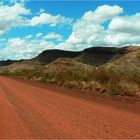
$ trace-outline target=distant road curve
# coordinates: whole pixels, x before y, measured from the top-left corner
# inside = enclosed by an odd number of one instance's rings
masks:
[[[52,90],[35,85],[5,77],[0,76],[0,139],[7,139],[11,138],[15,139],[24,138],[58,138],[102,138],[126,138],[140,138],[140,114],[131,112],[106,105],[86,99],[76,97],[60,93],[56,90]]]

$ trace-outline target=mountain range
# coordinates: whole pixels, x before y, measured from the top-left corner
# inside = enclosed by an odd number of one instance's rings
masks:
[[[140,46],[128,46],[123,48],[105,47],[94,47],[85,49],[82,51],[76,52],[60,50],[48,50],[44,51],[37,56],[31,59],[25,60],[9,60],[0,62],[0,74],[2,74],[15,77],[15,78],[19,78],[36,81],[54,84],[55,85],[70,88],[89,90],[93,91],[93,94],[97,92],[101,94],[105,93],[113,95],[120,94],[118,95],[136,96],[140,97]]]
[[[93,47],[85,49],[82,51],[76,52],[72,51],[56,50],[46,50],[41,53],[37,56],[31,59],[25,60],[12,60],[0,61],[0,66],[24,65],[45,65],[50,63],[54,61],[59,58],[71,58],[80,62],[94,66],[100,66],[109,63],[114,63],[125,62],[125,63],[129,62],[133,62],[137,64],[139,64],[139,59],[140,47],[138,46],[128,46],[126,47],[121,48],[109,47]]]

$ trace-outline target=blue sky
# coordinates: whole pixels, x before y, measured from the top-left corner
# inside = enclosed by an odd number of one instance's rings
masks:
[[[78,51],[88,47],[105,46],[103,47],[109,46],[120,47],[128,45],[140,45],[140,6],[140,1],[80,1],[81,0],[75,1],[49,1],[45,0],[41,1],[33,0],[0,0],[0,60],[13,59],[24,59],[31,58],[37,55],[44,50],[49,49],[57,49]]]
[[[75,20],[76,20],[82,16],[86,12],[91,10],[95,10],[98,6],[105,5],[118,5],[124,8],[124,12],[123,14],[129,15],[137,13],[140,9],[139,4],[140,6],[140,1],[133,2],[131,1],[121,1],[123,2],[117,1],[79,1],[52,1],[54,2],[48,1],[44,1],[46,0],[40,1],[35,1],[29,0],[25,3],[25,7],[26,7],[32,10],[33,15],[38,15],[39,11],[41,8],[45,10],[48,13],[52,13],[50,14],[55,15],[59,14],[62,15],[66,17],[71,17]],[[68,27],[63,27],[58,29],[57,27],[55,28],[50,28],[47,26],[40,26],[42,27],[34,28],[26,28],[23,30],[21,29],[20,35],[19,32],[20,29],[18,29],[12,30],[8,36],[13,37],[17,37],[17,36],[21,37],[27,34],[27,33],[31,34],[35,34],[39,32],[40,31],[43,33],[50,32],[54,31],[60,33],[65,37],[67,37],[70,35],[71,31],[71,27],[67,28]],[[64,30],[67,29],[67,31]]]

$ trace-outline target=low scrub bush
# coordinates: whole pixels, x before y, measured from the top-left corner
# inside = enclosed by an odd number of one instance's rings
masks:
[[[66,81],[63,85],[63,86],[71,89],[76,89],[74,88],[78,89],[79,88],[79,84],[78,81]]]
[[[122,83],[114,84],[108,83],[106,86],[108,93],[112,95],[125,95],[130,96],[128,95],[135,96],[135,94],[139,92],[140,90],[139,86],[137,84],[131,83]]]
[[[107,92],[112,95],[119,95],[117,94],[124,95],[129,95],[137,93],[137,94],[140,93],[140,67],[136,66],[135,64],[119,65],[111,65],[103,66],[95,68],[91,66],[82,64],[76,61],[62,59],[60,62],[60,60],[46,66],[35,67],[34,69],[19,69],[11,72],[7,69],[3,70],[3,74],[7,75],[11,75],[15,77],[26,79],[34,80],[51,83],[55,84],[69,88],[74,88],[90,90],[101,93]]]

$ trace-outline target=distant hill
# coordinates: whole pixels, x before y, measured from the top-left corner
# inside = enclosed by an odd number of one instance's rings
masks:
[[[24,60],[7,60],[3,61],[0,61],[0,66],[5,66],[10,65],[17,62],[22,62]]]
[[[113,61],[111,62],[112,63],[106,64],[111,66],[113,65],[117,65],[115,66],[120,65],[130,65],[130,64],[140,67],[140,46],[132,46],[128,47],[125,47],[121,49],[120,50],[120,54],[119,54],[115,56]]]
[[[50,63],[59,58],[74,58],[80,55],[81,55],[82,52],[74,52],[70,51],[58,50],[47,50],[45,51],[44,51],[41,53],[36,57],[30,60],[32,63],[41,64],[46,64]]]
[[[120,49],[111,47],[91,47],[93,48],[88,48],[86,49],[77,57],[75,59],[86,64],[91,64],[89,65],[97,66],[102,65],[109,62],[113,60],[115,56],[120,54],[121,53]]]
[[[72,58],[83,63],[92,65],[97,66],[104,64],[110,61],[114,58],[115,55],[122,54],[123,52],[123,51],[117,48],[111,47],[92,47],[79,52],[66,51],[62,50],[47,50],[43,52],[36,57],[30,60],[32,63],[41,64],[46,64],[50,63],[59,58]]]
[[[47,50],[43,52],[33,59],[16,61],[1,61],[0,74],[10,75],[19,78],[39,81],[56,84],[57,85],[70,88],[89,90],[93,91],[93,93],[97,92],[101,94],[106,93],[113,95],[120,94],[118,95],[136,96],[140,97],[140,46],[130,46],[121,48],[107,47],[96,47],[88,48],[80,52],[75,52],[59,50]]]
[[[100,66],[109,63],[115,63],[132,62],[139,64],[139,60],[140,46],[130,46],[121,48],[107,47],[96,47],[88,48],[82,51],[78,52],[69,51],[59,50],[48,50],[44,51],[37,56],[37,57],[27,60],[22,60],[16,61],[14,60],[0,61],[0,66],[7,66],[12,64],[13,65],[14,63],[14,67],[17,65],[21,65],[22,63],[22,67],[30,65],[45,65],[50,63],[54,61],[59,58],[71,58],[81,62],[87,64],[95,66]]]

